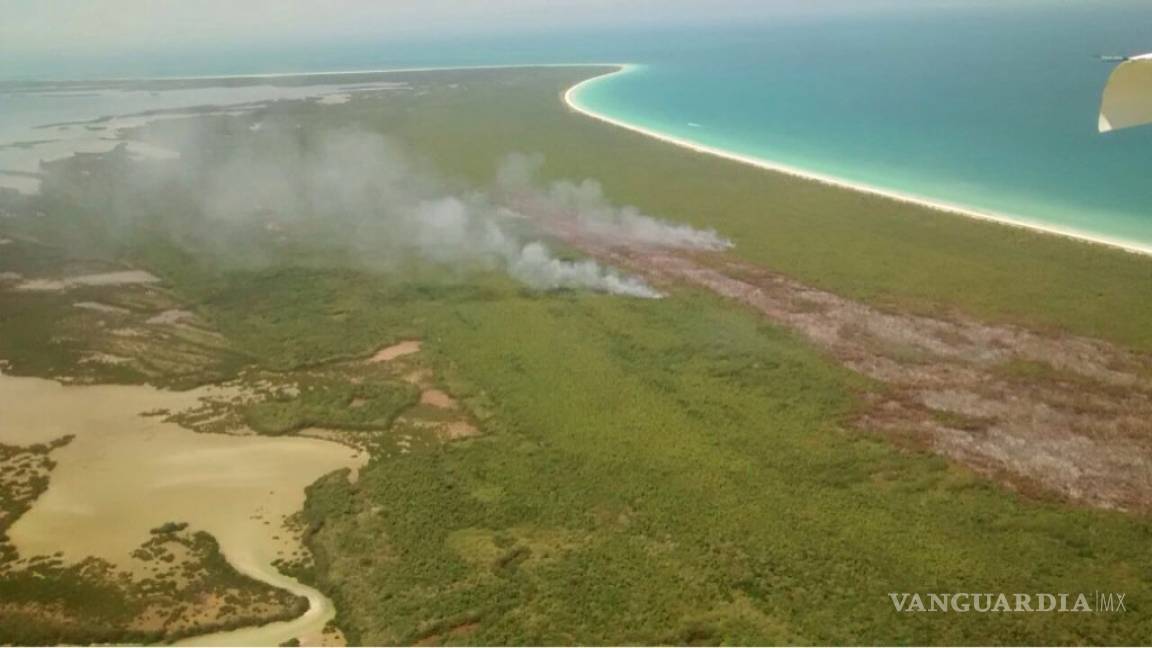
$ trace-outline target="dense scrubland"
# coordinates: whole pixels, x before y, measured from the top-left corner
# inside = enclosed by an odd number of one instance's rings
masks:
[[[1015,322],[1112,340],[1145,351],[1152,351],[1152,266],[1146,257],[1054,236],[976,220],[811,182],[696,153],[567,111],[559,99],[569,86],[591,75],[584,68],[527,71],[514,79],[496,72],[419,98],[419,110],[400,102],[385,110],[348,108],[351,119],[388,130],[431,158],[446,171],[477,182],[490,181],[498,159],[509,148],[542,154],[546,160],[544,173],[553,177],[596,178],[613,199],[677,221],[717,229],[736,243],[733,254],[821,288],[888,307],[923,312],[963,312],[997,321]]]
[[[931,454],[900,446],[856,423],[863,396],[885,387],[851,372],[793,333],[768,324],[752,311],[690,286],[666,285],[664,300],[640,299],[580,290],[536,291],[491,268],[385,263],[309,226],[232,223],[221,237],[192,226],[198,198],[180,183],[139,183],[140,165],[111,154],[60,164],[39,199],[5,198],[0,234],[18,242],[0,249],[0,271],[65,276],[78,265],[143,268],[160,278],[165,301],[147,307],[187,309],[212,339],[182,338],[202,358],[190,374],[169,366],[79,364],[104,338],[98,327],[68,324],[77,296],[0,290],[0,355],[15,373],[178,385],[217,380],[299,382],[300,391],[275,391],[236,415],[259,433],[284,434],[322,426],[372,448],[373,458],[353,483],[341,472],[313,485],[303,514],[314,559],[292,569],[335,599],[338,625],[354,643],[747,643],[1139,643],[1152,632],[1149,540],[1152,528],[1145,516],[1075,507],[1039,493],[1026,498]],[[1142,351],[1152,350],[1152,262],[1126,253],[940,214],[705,158],[599,124],[565,110],[558,95],[593,68],[398,74],[413,90],[355,98],[347,104],[277,103],[244,117],[210,117],[195,164],[255,136],[254,122],[312,132],[349,127],[388,134],[460,192],[492,183],[500,158],[512,151],[541,152],[548,177],[598,178],[612,199],[669,219],[717,229],[736,243],[732,254],[823,288],[894,309],[968,315],[1099,337]],[[1095,592],[1127,592],[1126,614],[899,614],[888,592]],[[365,369],[361,361],[380,348],[407,338],[424,343],[403,369],[420,370],[459,400],[482,434],[448,442],[395,423],[419,392],[388,369]],[[151,126],[137,135],[172,147],[185,144],[189,123],[179,120]],[[141,299],[132,288],[84,296],[129,309]],[[577,253],[555,244],[564,259]]]

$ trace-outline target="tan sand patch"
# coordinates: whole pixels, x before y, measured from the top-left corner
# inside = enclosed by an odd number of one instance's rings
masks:
[[[146,324],[163,325],[170,325],[178,323],[182,321],[194,319],[196,315],[189,311],[176,309],[168,309],[146,320]]]
[[[73,304],[74,307],[86,310],[90,310],[99,312],[117,314],[126,314],[130,312],[126,309],[98,302],[78,302]]]
[[[112,286],[156,283],[160,281],[156,276],[144,271],[134,270],[84,275],[61,279],[34,279],[25,281],[17,286],[17,290],[28,291],[61,291],[79,287],[104,286]]]
[[[369,361],[375,363],[384,362],[389,362],[398,358],[416,353],[421,350],[421,341],[417,340],[406,340],[380,350]]]
[[[456,409],[458,405],[457,401],[445,392],[437,389],[427,389],[422,392],[420,398],[420,403],[441,409]]]
[[[120,365],[132,362],[130,358],[102,352],[97,352],[86,355],[80,359],[80,364],[90,364],[92,363],[110,365]]]
[[[131,338],[138,337],[148,337],[148,332],[139,329],[125,328],[120,328],[109,331],[114,336]]]

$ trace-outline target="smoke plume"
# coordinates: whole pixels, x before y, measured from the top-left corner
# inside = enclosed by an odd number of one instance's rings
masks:
[[[282,123],[247,132],[238,143],[216,132],[191,131],[177,146],[183,157],[177,164],[186,195],[197,203],[170,224],[185,237],[219,249],[221,258],[242,258],[260,264],[267,239],[338,246],[352,260],[387,269],[413,260],[463,271],[478,269],[501,271],[534,290],[584,289],[643,298],[658,298],[660,294],[639,277],[622,274],[591,259],[575,260],[556,254],[546,241],[556,236],[558,223],[585,235],[638,245],[717,250],[730,244],[712,232],[662,222],[631,208],[611,205],[596,181],[540,183],[535,179],[543,158],[513,154],[499,165],[496,185],[489,193],[453,185],[387,138],[356,129],[309,133]],[[170,177],[165,182],[164,196],[172,196]],[[138,180],[141,184],[162,184],[153,178]]]
[[[541,217],[559,221],[585,235],[633,245],[686,249],[719,250],[731,247],[731,242],[721,237],[713,230],[699,230],[686,225],[676,225],[643,214],[634,207],[616,207],[608,201],[599,182],[589,179],[578,182],[563,180],[553,182],[545,186],[537,181],[538,172],[545,162],[542,156],[515,153],[507,156],[500,166],[497,176],[497,184],[510,200]]]

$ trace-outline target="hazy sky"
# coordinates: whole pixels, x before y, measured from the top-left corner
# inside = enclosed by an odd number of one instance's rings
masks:
[[[612,17],[629,21],[642,20],[656,12],[692,12],[692,0],[441,0],[0,0],[0,41],[7,48],[26,52],[59,47],[95,49],[168,45],[198,45],[208,41],[247,39],[278,41],[306,38],[311,40],[335,37],[386,36],[513,28],[536,24],[544,26],[574,21],[600,22]],[[728,5],[748,4],[724,0]]]
[[[313,42],[333,38],[391,37],[554,28],[573,25],[636,24],[757,17],[769,14],[812,9],[857,10],[891,5],[978,4],[987,0],[765,0],[0,0],[0,54],[20,55],[105,53],[235,42],[286,42],[303,38]]]

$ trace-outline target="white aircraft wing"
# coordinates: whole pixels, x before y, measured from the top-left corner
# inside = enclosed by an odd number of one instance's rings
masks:
[[[1099,119],[1099,132],[1107,132],[1152,123],[1152,53],[1127,59],[1115,68],[1104,90]]]

